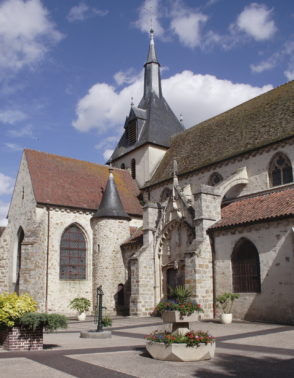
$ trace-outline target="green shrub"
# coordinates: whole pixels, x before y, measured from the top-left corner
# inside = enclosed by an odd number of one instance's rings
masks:
[[[6,293],[2,293],[4,294],[0,294],[0,325],[4,326],[13,327],[22,316],[27,313],[31,312],[35,312],[37,308],[37,304],[35,300],[31,296],[27,294],[19,295],[19,296],[15,293],[10,294]]]
[[[91,306],[91,303],[89,299],[82,297],[76,297],[78,298],[74,298],[70,303],[70,308],[71,308],[78,311],[80,313],[85,312],[89,310]]]
[[[234,300],[239,298],[240,296],[239,294],[226,292],[226,293],[223,294],[216,297],[217,306],[221,308],[224,314],[225,313],[231,313]]]
[[[179,285],[174,288],[170,288],[170,296],[178,303],[183,303],[188,302],[192,295],[192,290],[188,288],[187,288],[183,285]]]
[[[63,315],[56,314],[38,313],[34,312],[36,313],[28,313],[24,315],[19,319],[18,324],[22,327],[34,330],[39,327],[41,327],[46,330],[51,331],[53,331],[59,328],[67,328],[67,318]]]
[[[106,316],[102,318],[102,323],[103,327],[108,327],[112,326],[112,319],[108,316]]]

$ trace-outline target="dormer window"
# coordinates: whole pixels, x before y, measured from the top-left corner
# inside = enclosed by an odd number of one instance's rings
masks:
[[[132,145],[132,144],[136,143],[137,139],[137,124],[136,120],[131,120],[133,121],[130,121],[127,127],[127,137],[128,145]]]

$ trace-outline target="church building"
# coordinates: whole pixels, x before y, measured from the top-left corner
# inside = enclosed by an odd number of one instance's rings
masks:
[[[234,317],[241,319],[294,324],[294,187],[293,176],[294,154],[294,80],[186,130],[164,99],[161,86],[160,67],[151,30],[148,55],[144,67],[145,71],[143,96],[138,106],[132,105],[125,122],[123,134],[107,164],[101,165],[28,149],[24,150],[8,214],[8,226],[0,229],[0,292],[30,293],[38,302],[40,311],[70,314],[69,302],[76,297],[86,297],[95,305],[96,288],[101,285],[104,293],[104,303],[110,315],[121,314],[136,316],[148,316],[158,302],[168,296],[170,286],[184,285],[192,290],[193,298],[204,308],[204,317],[211,318],[216,314],[216,296],[225,292],[233,292],[241,294],[234,306]]]

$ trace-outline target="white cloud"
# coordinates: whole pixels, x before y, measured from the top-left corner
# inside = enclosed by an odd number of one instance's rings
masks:
[[[182,113],[184,117],[184,124],[189,127],[231,108],[247,100],[272,89],[272,85],[268,85],[261,87],[254,87],[247,84],[237,83],[233,83],[227,80],[222,80],[210,75],[197,75],[190,71],[184,71],[162,81],[163,93],[168,102],[177,116]],[[91,87],[87,95],[80,100],[76,107],[77,117],[73,124],[74,127],[81,131],[85,132],[91,129],[96,129],[102,134],[113,130],[121,132],[123,127],[125,118],[129,111],[130,107],[130,99],[132,95],[136,98],[135,104],[137,104],[142,97],[143,89],[143,80],[142,78],[120,90],[105,83],[98,83]],[[117,128],[121,126],[120,130]]]
[[[274,68],[278,65],[283,65],[281,64],[286,63],[286,68],[284,72],[285,77],[289,80],[293,79],[292,73],[294,70],[294,41],[290,40],[284,43],[279,50],[274,52],[271,56],[257,64],[251,64],[250,67],[252,72],[256,73],[260,73]]]
[[[208,20],[207,16],[197,11],[185,7],[182,1],[178,0],[178,1],[173,2],[171,13],[171,21],[170,26],[173,33],[177,35],[180,41],[184,45],[188,47],[193,48],[201,44],[201,26]]]
[[[288,70],[286,70],[285,69],[284,74],[288,81],[294,80],[294,67],[292,71]]]
[[[23,147],[17,144],[11,143],[5,143],[5,146],[13,151],[22,151],[23,149]]]
[[[24,112],[17,110],[7,109],[9,110],[0,110],[0,123],[9,124],[13,125],[14,124],[23,120],[27,118],[27,116]]]
[[[6,218],[8,211],[9,207],[9,203],[6,203],[0,200],[0,226],[7,226],[7,222],[8,223]]]
[[[142,5],[139,9],[139,17],[137,21],[135,22],[135,26],[143,32],[149,32],[152,24],[152,28],[153,28],[157,36],[163,36],[164,32],[164,30],[160,22],[160,18],[159,5],[160,1],[158,0],[145,0]]]
[[[257,41],[260,41],[270,39],[274,35],[277,30],[274,20],[272,18],[273,9],[267,9],[266,5],[254,3],[249,4],[240,14],[237,19],[236,25],[239,29],[252,37]]]
[[[102,10],[95,8],[90,8],[86,3],[82,2],[81,2],[77,5],[72,7],[69,12],[67,18],[68,21],[71,22],[79,21],[83,21],[93,15],[104,16],[108,14],[108,10]]]
[[[22,128],[17,130],[15,129],[13,129],[9,130],[9,134],[14,137],[32,136],[33,134],[32,130],[32,126],[31,125],[27,125]]]
[[[14,183],[14,179],[10,178],[12,177],[7,176],[0,172],[0,195],[3,195],[12,193]]]
[[[42,59],[47,52],[50,46],[60,41],[64,37],[56,28],[55,24],[50,20],[47,9],[42,4],[40,0],[5,0],[0,3],[0,68],[15,72],[25,66],[31,66]]]
[[[134,82],[140,77],[142,76],[143,69],[138,75],[133,68],[131,68],[126,71],[121,71],[117,72],[114,76],[114,79],[119,86],[123,84],[130,84]]]
[[[112,145],[118,141],[119,137],[120,136],[108,136],[110,137],[103,138],[99,143],[95,145],[95,148],[98,150],[104,149],[109,146]]]
[[[103,156],[106,162],[109,158],[110,158],[114,150],[112,149],[107,149],[103,152]]]

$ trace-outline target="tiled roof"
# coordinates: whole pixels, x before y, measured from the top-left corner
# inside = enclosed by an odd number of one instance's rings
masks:
[[[97,210],[99,204],[109,176],[109,167],[88,162],[46,153],[27,149],[26,148],[25,153],[32,182],[35,198],[38,203],[93,210]],[[128,171],[114,168],[113,173],[115,181],[124,209],[128,214],[137,215],[142,215],[142,208],[137,198],[139,190],[135,182],[131,177]]]
[[[130,231],[131,235],[129,239],[126,240],[122,245],[122,246],[126,246],[133,245],[139,243],[143,245],[143,233],[142,228],[140,228],[130,227]]]
[[[176,159],[178,164],[178,173],[183,174],[229,158],[290,137],[294,135],[294,80],[283,85],[210,119],[199,124],[179,134],[172,139],[171,146],[165,155],[158,168],[150,181],[146,186],[156,184],[172,177],[174,159]]]
[[[285,217],[294,216],[294,188],[284,189],[286,190],[277,191],[240,200],[232,203],[226,206],[222,209],[222,219],[213,225],[210,230],[229,228],[234,226],[272,220]]]
[[[5,229],[5,227],[0,227],[0,238],[3,233]]]

